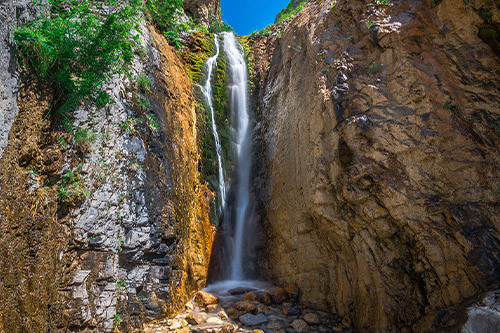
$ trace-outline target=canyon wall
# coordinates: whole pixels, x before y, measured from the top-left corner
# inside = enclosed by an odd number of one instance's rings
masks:
[[[387,5],[361,1],[336,0],[332,1],[313,0],[279,33],[254,38],[250,43],[255,57],[253,68],[256,87],[252,96],[256,105],[254,187],[260,202],[260,228],[268,243],[260,248],[260,268],[263,275],[283,283],[295,283],[301,288],[301,302],[351,318],[357,331],[445,331],[457,326],[465,317],[464,307],[482,293],[500,287],[500,68],[498,43],[500,12],[497,4],[486,1],[389,1]]]
[[[10,84],[13,90],[19,90],[18,96],[14,93],[0,111],[13,119],[12,129],[1,127],[10,134],[0,164],[0,296],[0,331],[15,332],[65,331],[110,332],[114,330],[129,331],[148,321],[164,317],[182,308],[192,292],[204,286],[213,237],[208,215],[210,194],[200,181],[197,121],[199,112],[203,112],[195,100],[191,83],[178,53],[153,27],[143,22],[137,27],[143,52],[136,52],[129,75],[115,75],[105,89],[112,102],[103,107],[82,102],[75,112],[70,131],[63,131],[61,120],[50,114],[56,100],[53,87],[24,74]],[[2,55],[12,46],[8,43],[2,46]],[[14,64],[9,73],[17,78]],[[17,103],[20,114],[14,119]]]

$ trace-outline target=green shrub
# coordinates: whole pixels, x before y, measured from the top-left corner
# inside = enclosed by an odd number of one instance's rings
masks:
[[[88,196],[89,194],[84,185],[83,180],[79,174],[78,170],[76,171],[69,171],[64,174],[60,183],[59,188],[59,192],[58,197],[59,201],[69,204],[77,203],[80,202]],[[76,169],[80,169],[80,167]]]
[[[146,5],[147,13],[160,31],[166,35],[177,48],[181,47],[179,39],[179,33],[183,30],[181,24],[179,24],[178,19],[182,13],[183,3],[184,0],[147,0]]]
[[[287,6],[286,8],[282,9],[279,13],[275,23],[279,24],[286,20],[290,18],[292,18],[306,6],[309,1],[309,0],[302,1],[298,6],[294,7],[293,6],[293,0],[291,0]]]
[[[132,47],[134,43],[131,33],[135,25],[141,2],[137,0],[120,1],[116,0],[102,0],[98,2],[79,0],[70,0],[66,2],[59,0],[49,0],[50,11],[14,31],[14,42],[17,48],[21,64],[25,69],[51,84],[55,89],[59,107],[55,111],[62,115],[75,109],[78,104],[82,101],[96,98],[108,78],[115,74],[124,72],[133,59]],[[108,8],[113,8],[111,14]]]

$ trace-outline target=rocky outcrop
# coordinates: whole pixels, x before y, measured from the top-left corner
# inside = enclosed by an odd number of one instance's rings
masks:
[[[220,16],[220,0],[184,0],[184,11],[188,14],[197,18],[204,24],[208,26],[211,23],[210,18],[220,19],[219,14]]]
[[[208,219],[208,200],[198,172],[199,161],[196,104],[188,76],[176,51],[152,28],[141,23],[138,31],[145,51],[141,56],[136,55],[129,76],[114,76],[105,90],[114,102],[102,108],[84,103],[75,111],[71,134],[62,131],[56,118],[48,117],[53,101],[53,89],[39,82],[24,78],[18,101],[20,112],[14,123],[5,152],[0,162],[0,253],[2,260],[0,271],[0,330],[9,332],[26,331],[65,331],[110,332],[117,328],[123,332],[175,312],[182,308],[192,292],[204,286],[210,253],[213,232]]]
[[[370,4],[365,1],[317,1],[309,3],[287,26],[277,40],[267,76],[257,92],[255,175],[261,203],[261,225],[267,236],[267,246],[263,247],[260,262],[262,271],[282,283],[297,283],[302,302],[352,318],[354,327],[361,331],[445,331],[458,324],[467,301],[500,285],[500,226],[499,222],[500,176],[500,65],[493,40],[498,33],[499,9],[488,2],[424,1],[389,2],[385,5]],[[491,39],[483,38],[487,28]]]
[[[13,27],[39,15],[43,8],[40,4],[47,2],[45,0],[37,3],[26,1],[5,0],[0,3],[0,20],[2,24],[0,27],[0,157],[4,148],[7,144],[9,132],[18,113],[17,100],[18,85],[17,66],[11,39]]]

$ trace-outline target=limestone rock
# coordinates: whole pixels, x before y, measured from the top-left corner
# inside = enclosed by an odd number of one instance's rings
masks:
[[[203,323],[205,320],[204,316],[203,316],[196,312],[190,312],[185,318],[186,322],[192,325],[197,325]]]

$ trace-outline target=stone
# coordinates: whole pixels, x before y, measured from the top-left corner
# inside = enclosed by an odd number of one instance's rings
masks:
[[[284,303],[282,302],[286,302],[288,298],[288,295],[284,289],[278,289],[280,290],[272,291],[270,294],[271,298],[273,303],[278,305]]]
[[[217,312],[218,308],[218,305],[216,304],[211,304],[206,306],[206,311],[210,313],[212,313]]]
[[[262,330],[258,329],[254,329],[253,331],[252,329],[252,333],[266,333]]]
[[[291,316],[295,316],[300,314],[300,309],[297,307],[293,306],[293,304],[291,303],[283,303],[281,306],[281,312],[286,315]]]
[[[309,326],[308,325],[305,321],[301,319],[296,319],[298,320],[294,320],[291,324],[291,327],[297,332],[306,332],[309,330]]]
[[[303,316],[303,320],[309,324],[313,324],[315,325],[320,323],[320,321],[319,316],[315,313],[308,313]]]
[[[221,333],[232,333],[236,332],[236,328],[235,325],[228,323],[226,325],[225,323],[221,330]]]
[[[268,329],[273,330],[278,330],[283,326],[278,322],[272,322],[267,325],[267,327]]]
[[[272,299],[270,293],[265,293],[261,296],[260,301],[260,302],[267,305],[271,305],[272,303]]]
[[[239,318],[239,319],[242,324],[246,326],[253,326],[262,324],[267,322],[268,320],[266,316],[262,314],[253,315],[253,314],[248,313],[243,315],[242,314]]]
[[[188,323],[192,325],[197,325],[203,323],[205,318],[203,316],[196,312],[191,312],[184,318],[187,322]]]
[[[205,322],[208,324],[215,324],[222,325],[224,322],[218,317],[209,317]]]
[[[230,308],[226,310],[226,312],[229,317],[229,318],[233,319],[237,319],[239,316],[239,311],[234,308]]]
[[[193,310],[194,308],[194,306],[192,302],[190,301],[186,303],[185,308],[188,310]]]
[[[217,297],[206,292],[202,290],[201,290],[197,292],[195,296],[194,301],[197,305],[204,307],[208,306],[206,305],[216,304],[218,303],[218,299]]]
[[[229,318],[227,314],[224,310],[220,310],[218,314],[219,318],[223,319],[227,319]]]
[[[261,313],[271,313],[273,312],[271,308],[269,306],[262,304],[258,303],[260,304],[257,304],[257,312],[259,313],[263,312]]]
[[[258,296],[256,292],[250,292],[246,294],[245,293],[244,299],[250,301],[256,301],[258,300]]]
[[[241,301],[234,304],[235,308],[241,312],[239,313],[256,313],[257,311],[257,306],[254,304],[248,301]]]
[[[296,284],[285,284],[283,288],[288,295],[290,299],[296,300],[298,298],[299,294],[299,290]]]

